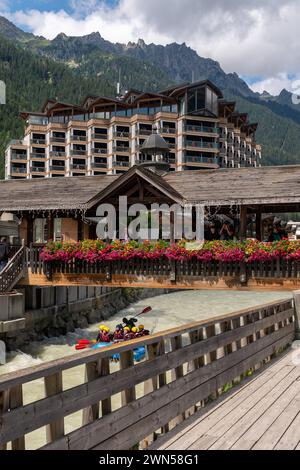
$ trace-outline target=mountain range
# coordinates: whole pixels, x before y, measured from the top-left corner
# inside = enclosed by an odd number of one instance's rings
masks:
[[[252,122],[258,122],[257,141],[263,145],[263,161],[265,165],[300,163],[300,105],[293,104],[291,93],[284,89],[278,96],[271,96],[267,91],[262,94],[254,93],[237,73],[225,73],[220,64],[212,59],[200,57],[196,52],[185,44],[172,43],[166,46],[147,44],[141,39],[136,43],[115,44],[106,40],[97,32],[81,37],[69,37],[62,33],[52,40],[48,40],[23,31],[5,18],[0,16],[0,79],[5,81],[7,88],[7,105],[0,107],[0,170],[3,175],[4,149],[10,139],[22,137],[23,123],[18,118],[18,113],[22,110],[39,110],[46,99],[50,98],[79,103],[88,94],[115,96],[117,83],[120,77],[123,90],[131,88],[158,91],[176,83],[210,79],[222,90],[226,98],[235,100],[239,111],[248,112]]]

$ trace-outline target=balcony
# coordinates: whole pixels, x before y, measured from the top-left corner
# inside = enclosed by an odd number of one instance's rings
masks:
[[[130,153],[130,147],[116,146],[113,147],[113,152],[116,153]]]
[[[198,141],[186,140],[185,145],[187,147],[191,147],[209,149],[218,149],[218,143],[216,142],[204,142]]]
[[[219,165],[219,162],[217,157],[213,158],[205,157],[193,157],[187,156],[185,157],[185,161],[186,163],[195,164],[208,164]]]
[[[70,167],[72,170],[86,170],[87,168],[88,167],[84,164],[71,164]]]
[[[27,174],[27,168],[12,167],[11,170],[12,173],[23,174]]]
[[[115,131],[113,134],[114,137],[117,138],[121,138],[121,139],[123,138],[128,139],[130,137],[130,133],[125,131],[124,132],[122,131]]]
[[[50,156],[53,157],[63,158],[66,157],[66,152],[58,151],[50,151]]]
[[[93,162],[91,165],[92,169],[107,169],[107,163],[97,163]]]
[[[213,133],[218,134],[218,128],[214,127],[203,126],[187,125],[186,125],[184,129],[186,133],[187,132],[204,133]]]
[[[11,153],[11,160],[27,160],[27,154],[23,154]]]
[[[53,136],[50,138],[50,142],[53,143],[60,143],[64,144],[66,143],[66,139],[63,137],[57,137]]]
[[[115,161],[113,161],[113,167],[117,167],[128,168],[130,167],[130,162],[119,161],[117,160]]]
[[[81,150],[71,149],[70,153],[73,157],[73,155],[82,156],[86,156],[87,152],[86,150]]]
[[[136,133],[137,136],[148,136],[152,134],[153,132],[152,130],[142,129],[138,129]]]
[[[107,149],[97,148],[92,148],[92,154],[101,154],[106,155],[107,153]]]
[[[30,169],[31,172],[34,173],[45,173],[45,167],[40,167],[32,166]]]
[[[108,139],[108,135],[107,134],[93,133],[92,135],[92,139],[95,140],[106,140]]]
[[[168,127],[163,127],[160,129],[160,133],[167,134],[176,134],[176,129]]]
[[[65,171],[65,166],[56,165],[52,165],[51,167],[50,165],[50,171],[59,171],[64,173]]]
[[[82,142],[87,140],[87,137],[85,136],[71,134],[73,135],[70,136],[71,140],[76,141],[82,141]]]
[[[40,139],[32,138],[30,142],[32,143],[30,144],[45,145],[46,145],[46,140],[44,139]]]

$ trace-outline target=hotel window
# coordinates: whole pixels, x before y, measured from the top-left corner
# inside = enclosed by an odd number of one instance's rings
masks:
[[[62,219],[58,218],[55,218],[54,221],[54,241],[62,241]]]
[[[38,244],[47,242],[48,234],[48,232],[47,219],[43,219],[39,218],[34,220],[33,229],[33,242]]]

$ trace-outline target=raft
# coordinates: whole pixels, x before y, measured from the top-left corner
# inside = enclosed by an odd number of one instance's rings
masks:
[[[135,362],[139,362],[143,360],[144,359],[146,355],[146,351],[145,347],[141,346],[141,347],[136,348],[133,350],[134,356],[134,360]],[[90,349],[97,349],[114,345],[116,343],[98,343],[91,347],[93,348]],[[119,362],[120,360],[120,354],[114,354],[111,359],[111,360],[115,362]]]

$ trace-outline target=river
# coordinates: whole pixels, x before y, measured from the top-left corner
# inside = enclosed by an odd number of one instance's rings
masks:
[[[219,291],[189,291],[177,292],[140,301],[109,319],[105,324],[113,329],[121,321],[124,316],[133,316],[143,310],[145,306],[151,305],[153,311],[140,317],[140,322],[153,333],[192,322],[236,311],[242,309],[290,297],[290,293],[278,292],[255,292]],[[78,330],[63,337],[53,338],[46,338],[41,342],[33,342],[30,346],[20,351],[15,351],[8,354],[6,365],[0,366],[0,374],[10,372],[74,354],[74,345],[79,338],[95,338],[98,332],[99,322],[83,330]],[[25,404],[44,397],[44,389],[43,380],[39,380],[23,386],[24,400]],[[64,373],[63,382],[64,389],[69,389],[84,382],[84,367],[78,367]],[[26,448],[35,449],[45,444],[45,429],[32,432],[26,436]],[[81,425],[81,411],[65,418],[65,432],[68,433]],[[113,407],[118,408],[120,403],[115,402]]]

